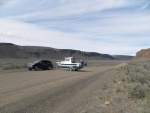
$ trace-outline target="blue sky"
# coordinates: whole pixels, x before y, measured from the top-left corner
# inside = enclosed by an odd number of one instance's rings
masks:
[[[22,45],[44,46],[62,49],[74,49],[78,50],[96,52],[114,55],[135,55],[137,51],[143,49],[150,48],[150,0],[41,0],[43,1],[35,0],[0,0],[0,42],[7,42]]]

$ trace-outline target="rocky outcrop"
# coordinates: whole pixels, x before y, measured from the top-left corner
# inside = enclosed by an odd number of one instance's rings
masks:
[[[132,61],[150,61],[150,48],[148,49],[143,49],[136,53],[136,56],[132,58]]]

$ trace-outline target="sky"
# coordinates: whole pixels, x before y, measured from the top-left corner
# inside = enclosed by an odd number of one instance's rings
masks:
[[[72,49],[91,52],[95,52],[113,55],[134,55],[142,49],[150,48],[150,0],[40,0],[0,0],[0,43],[4,42],[18,44],[16,45],[35,46],[42,46],[55,48],[62,49]]]

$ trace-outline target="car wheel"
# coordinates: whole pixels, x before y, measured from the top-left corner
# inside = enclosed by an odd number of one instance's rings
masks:
[[[36,71],[40,70],[39,69],[38,66],[35,66],[34,69]]]
[[[53,68],[50,66],[48,66],[48,70],[51,70]]]
[[[78,71],[78,67],[77,69],[74,70],[77,71]]]

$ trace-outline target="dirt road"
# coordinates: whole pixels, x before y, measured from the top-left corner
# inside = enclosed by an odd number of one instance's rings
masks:
[[[116,67],[117,66],[108,66],[104,67],[91,67],[83,68],[82,70],[78,71],[72,71],[72,72],[64,70],[60,70],[38,71],[30,71],[26,70],[21,72],[3,73],[0,74],[0,113],[81,113],[80,109],[81,111],[82,106],[86,105],[88,101],[87,101],[94,91],[98,90],[99,87],[108,82],[107,80],[110,80]]]

